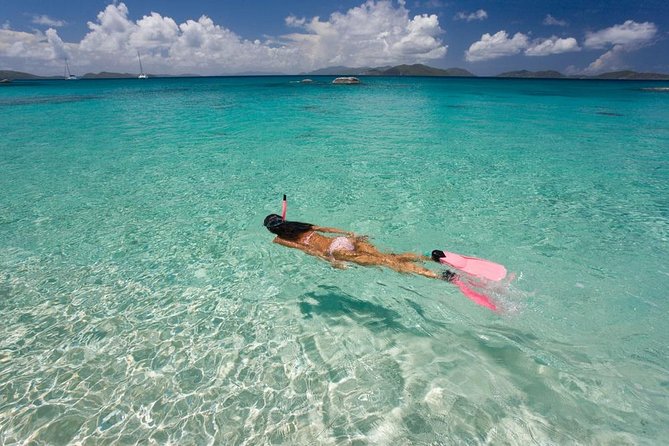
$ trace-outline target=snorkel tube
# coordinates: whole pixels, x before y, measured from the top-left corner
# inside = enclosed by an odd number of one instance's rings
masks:
[[[282,220],[284,220],[285,221],[287,209],[287,198],[285,194],[283,196],[282,206],[282,210],[281,214]]]

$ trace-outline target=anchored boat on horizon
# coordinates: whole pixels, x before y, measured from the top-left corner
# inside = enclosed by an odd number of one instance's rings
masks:
[[[68,61],[69,60],[65,59],[65,75],[64,79],[67,80],[78,80],[77,76],[73,75],[70,71]]]
[[[137,51],[137,55],[139,63],[140,69],[140,75],[139,73],[138,79],[148,79],[148,75],[143,72],[143,69],[140,55],[139,51]]]

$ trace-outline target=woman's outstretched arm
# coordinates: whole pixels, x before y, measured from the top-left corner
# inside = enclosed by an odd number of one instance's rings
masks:
[[[315,231],[326,233],[344,234],[350,237],[354,236],[354,233],[350,231],[346,231],[341,229],[328,227],[324,227],[316,226],[315,225],[311,228]]]

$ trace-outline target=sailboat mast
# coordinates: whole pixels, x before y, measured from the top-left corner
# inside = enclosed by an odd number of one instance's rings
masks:
[[[143,74],[143,69],[142,65],[139,51],[137,51],[137,54],[140,67],[140,74],[143,75],[144,73]]]
[[[70,70],[68,60],[69,59],[65,58],[65,79],[68,80],[75,80],[78,78],[72,74]]]

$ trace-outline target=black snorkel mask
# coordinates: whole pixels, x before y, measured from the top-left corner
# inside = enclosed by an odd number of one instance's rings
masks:
[[[265,219],[263,224],[267,229],[275,228],[283,224],[285,220],[280,216],[276,214],[269,214]]]

